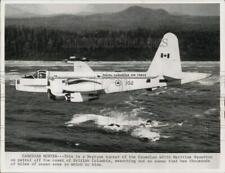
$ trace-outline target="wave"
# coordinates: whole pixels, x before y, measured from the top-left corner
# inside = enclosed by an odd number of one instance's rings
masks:
[[[160,138],[161,137],[159,132],[155,132],[148,129],[148,128],[141,127],[139,128],[134,129],[131,133],[131,135],[135,137],[140,138],[143,140],[150,140],[154,142],[159,140]]]
[[[214,84],[219,83],[219,77],[217,76],[213,76],[197,81],[200,85],[211,86],[216,85]]]
[[[149,141],[157,141],[161,138],[168,138],[168,136],[162,136],[161,133],[161,128],[167,127],[170,126],[172,127],[177,126],[181,126],[183,125],[182,121],[181,123],[164,123],[156,120],[152,120],[143,118],[137,116],[138,114],[139,108],[138,110],[137,108],[132,110],[132,111],[128,113],[115,111],[109,111],[102,115],[92,114],[75,114],[70,121],[69,121],[64,124],[68,127],[78,126],[79,125],[86,122],[93,122],[97,127],[102,129],[108,132],[112,132],[116,133],[119,132],[123,132],[127,133],[132,136],[137,138],[142,139]],[[102,111],[103,112],[107,110]]]
[[[93,114],[75,114],[71,120],[65,123],[66,124],[71,126],[72,125],[78,125],[85,122],[92,121],[96,124],[100,126],[106,126],[112,124],[118,124],[121,126],[137,126],[140,124],[146,122],[140,118],[132,120],[132,119],[129,120],[127,116],[122,117],[122,113],[119,114],[113,111],[109,113],[113,115],[113,117],[106,116]]]
[[[211,108],[207,110],[203,113],[207,115],[212,115],[216,113],[217,111],[217,109],[215,108]]]
[[[18,72],[18,70],[16,69],[12,69],[8,71],[12,72]]]
[[[203,118],[207,116],[214,115],[215,115],[218,110],[217,108],[212,108],[205,110],[203,113],[199,114],[194,114],[193,116],[196,118]]]

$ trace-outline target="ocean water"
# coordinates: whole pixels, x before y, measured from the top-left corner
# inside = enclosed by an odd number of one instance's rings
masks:
[[[219,62],[190,62],[182,64],[183,71],[202,72],[209,73],[212,75],[205,79],[188,84],[183,85],[178,88],[159,89],[152,92],[144,90],[104,95],[97,100],[81,103],[70,103],[63,101],[56,101],[48,100],[46,93],[28,93],[15,90],[14,80],[27,73],[30,73],[38,69],[57,70],[72,70],[74,67],[53,62],[28,62],[24,63],[18,62],[6,62],[6,81],[5,100],[6,104],[5,121],[6,128],[5,135],[5,147],[6,151],[61,152],[130,152],[161,153],[174,152],[172,153],[214,152],[212,153],[220,152],[220,115],[219,102],[220,98],[219,81]],[[149,65],[149,62],[122,62],[118,63],[108,62],[91,62],[90,65],[95,70],[99,70],[146,71]],[[149,120],[153,121],[151,125],[145,125]]]

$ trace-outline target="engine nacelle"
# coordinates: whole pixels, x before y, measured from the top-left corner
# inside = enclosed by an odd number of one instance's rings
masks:
[[[84,101],[80,93],[69,93],[65,95],[65,97],[66,101],[71,102],[83,102]]]
[[[102,89],[102,85],[97,82],[93,81],[79,79],[79,80],[66,81],[65,79],[49,79],[47,89],[48,97],[53,100],[64,100],[64,99],[70,102],[81,102],[93,100],[98,99],[98,95],[96,91],[100,90]]]
[[[104,89],[103,88],[102,84],[96,81],[80,79],[76,80],[68,81],[64,86],[63,84],[63,89],[64,91],[73,92],[71,93],[76,92],[92,92],[100,90]]]
[[[47,94],[49,99],[54,100],[65,100],[64,94],[63,96],[58,96],[53,94],[50,89],[47,89]]]
[[[64,80],[60,79],[50,79],[48,82],[47,90],[48,98],[52,100],[64,100],[65,93],[63,93],[63,87],[65,84]]]

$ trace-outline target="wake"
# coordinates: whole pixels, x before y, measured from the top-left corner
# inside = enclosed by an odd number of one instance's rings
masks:
[[[176,123],[172,124],[160,122],[161,121],[152,120],[141,118],[136,116],[138,110],[134,109],[130,114],[114,111],[109,112],[105,115],[89,114],[75,114],[70,121],[69,121],[64,124],[68,127],[78,126],[83,123],[88,122],[92,122],[99,128],[103,129],[108,132],[115,133],[120,132],[124,132],[136,138],[147,141],[152,141],[152,142],[160,140],[162,138],[167,138],[170,136],[165,136],[161,135],[161,128],[167,127],[170,126],[181,126],[184,124],[182,123]]]

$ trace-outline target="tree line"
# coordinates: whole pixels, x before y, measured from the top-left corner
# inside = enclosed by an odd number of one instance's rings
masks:
[[[165,28],[155,31],[148,29],[139,28],[134,30],[120,31],[122,30],[117,31],[101,30],[76,32],[62,31],[40,27],[32,28],[21,26],[7,26],[5,29],[5,54],[6,60],[62,60],[72,56],[83,57],[87,57],[91,60],[109,61],[146,60],[151,60],[155,53],[164,34],[169,30]],[[182,60],[191,61],[212,61],[219,60],[220,48],[219,35],[219,31],[179,31],[178,29],[173,32],[178,36],[181,56]]]

